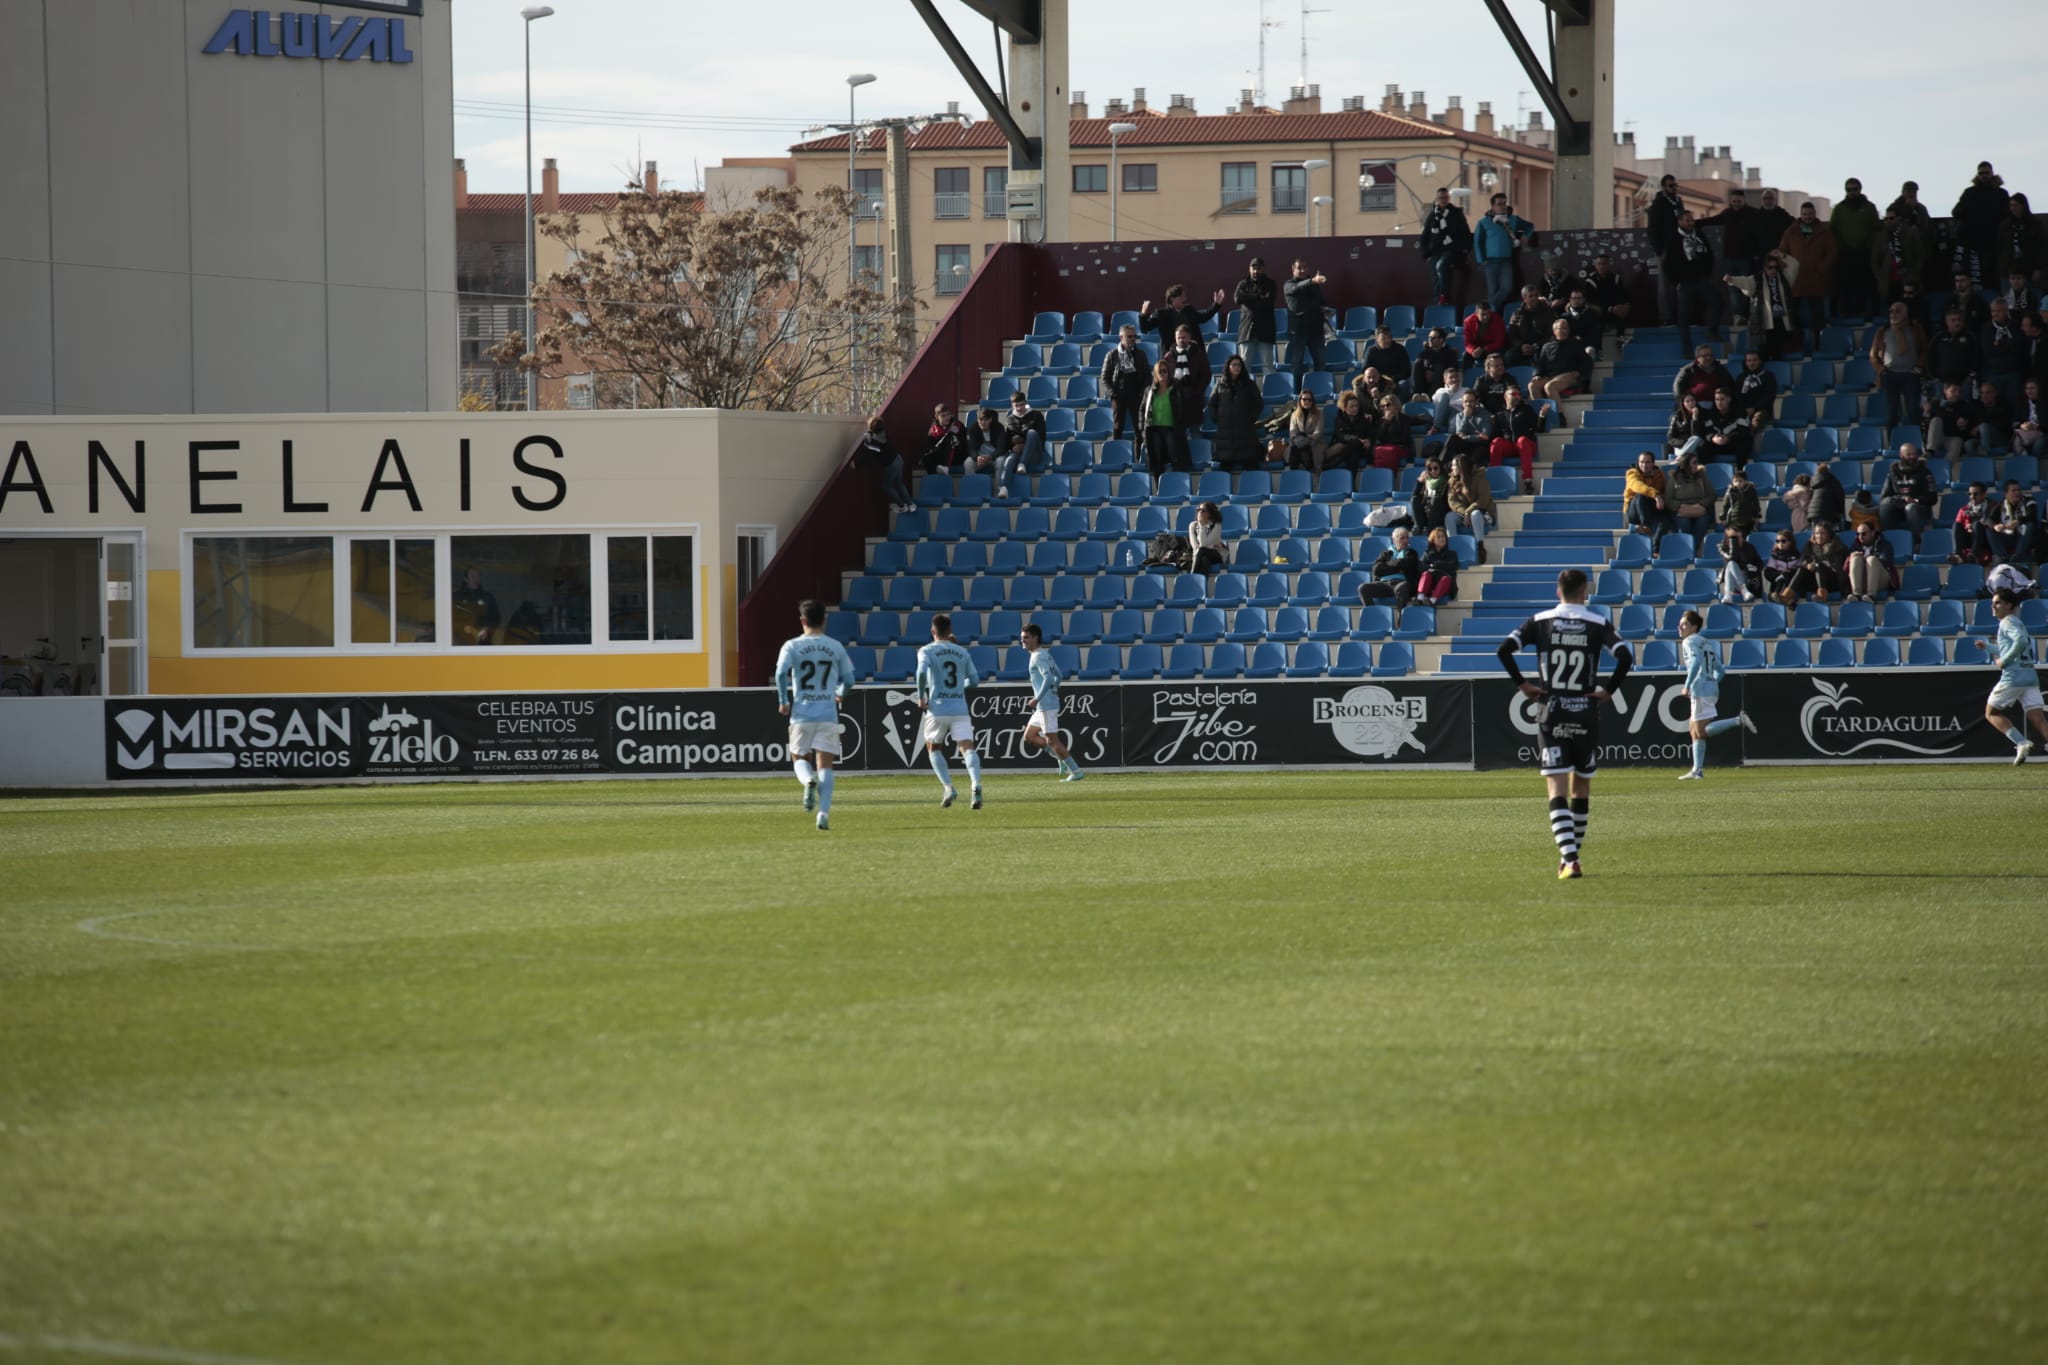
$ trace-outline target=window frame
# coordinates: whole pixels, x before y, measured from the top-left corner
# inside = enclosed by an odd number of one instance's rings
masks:
[[[1070,177],[1071,193],[1078,194],[1107,194],[1109,182],[1107,162],[1099,163],[1086,163],[1076,162],[1071,165]],[[1085,186],[1081,183],[1083,172],[1100,172],[1101,184],[1098,188]]]
[[[963,166],[946,166],[933,169],[933,217],[944,222],[968,219],[973,216],[972,168]],[[957,188],[942,188],[942,184],[953,183],[957,176]],[[948,212],[956,203],[958,211]]]
[[[986,220],[1007,220],[1007,184],[1009,169],[1007,165],[982,167],[982,217]],[[990,183],[992,177],[999,177],[1001,182],[992,189]]]
[[[1260,209],[1258,163],[1254,161],[1221,163],[1221,179],[1219,183],[1219,212],[1225,214],[1256,214]],[[1234,187],[1247,197],[1240,203],[1236,203],[1224,197],[1233,193],[1234,188],[1229,182],[1233,170],[1240,172],[1240,179],[1247,181],[1249,186]]]
[[[1270,213],[1290,215],[1307,215],[1309,197],[1308,169],[1299,162],[1279,162],[1270,167]],[[1284,190],[1280,180],[1284,173],[1300,177],[1299,187]],[[1299,196],[1297,201],[1292,202],[1295,195]]]
[[[1123,194],[1154,193],[1158,191],[1158,163],[1142,163],[1120,162],[1119,187]],[[1131,180],[1134,171],[1148,173],[1140,178],[1150,180],[1149,184],[1132,185]]]
[[[1398,198],[1399,190],[1397,163],[1390,159],[1377,160],[1361,160],[1359,164],[1360,187],[1359,194],[1359,211],[1363,213],[1399,212]],[[1389,175],[1384,185],[1376,181],[1371,187],[1364,184],[1364,179],[1382,167]],[[1384,196],[1383,203],[1370,196]]]
[[[970,246],[966,244],[934,244],[934,294],[943,297],[954,297],[964,292],[973,275],[974,269]],[[959,279],[957,287],[950,288],[946,286],[955,278],[949,273],[953,265],[965,266],[967,273]],[[944,256],[948,252],[960,253],[954,260],[948,261]]]

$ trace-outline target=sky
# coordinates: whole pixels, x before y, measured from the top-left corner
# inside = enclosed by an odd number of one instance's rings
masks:
[[[1838,197],[1843,178],[1858,175],[1881,208],[1910,177],[1937,214],[1947,211],[1981,159],[1994,161],[2010,189],[2048,194],[2048,118],[2042,118],[2048,0],[1717,0],[1706,6],[1674,0],[1617,0],[1615,122],[1648,151],[1685,134],[1762,170],[1766,184]],[[738,6],[700,0],[553,0],[556,15],[533,22],[534,161],[557,157],[565,190],[616,189],[641,162],[656,159],[666,188],[698,188],[700,169],[730,156],[780,155],[812,125],[847,118],[847,73],[873,72],[879,79],[857,92],[859,116],[932,114],[953,101],[980,119],[984,113],[906,0],[757,0]],[[1268,103],[1303,79],[1302,24],[1308,24],[1307,81],[1320,83],[1325,110],[1356,94],[1376,108],[1387,83],[1426,92],[1432,113],[1460,94],[1469,117],[1487,99],[1502,122],[1542,104],[1479,0],[1309,0],[1266,0]],[[1221,113],[1257,80],[1260,0],[1177,0],[1167,7],[1124,0],[1070,0],[1070,89],[1085,90],[1093,110],[1141,85],[1156,106],[1184,91],[1202,113]],[[517,191],[525,184],[520,0],[453,0],[455,141],[474,192]],[[937,6],[988,76],[996,69],[991,27],[955,0]],[[1534,48],[1544,51],[1543,6],[1535,0],[1509,0]]]

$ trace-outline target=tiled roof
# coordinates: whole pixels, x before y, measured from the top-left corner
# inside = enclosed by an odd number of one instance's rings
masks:
[[[521,214],[524,210],[525,200],[522,193],[470,193],[466,204],[457,211],[466,214],[488,215]],[[558,195],[557,213],[591,213],[600,212],[615,205],[620,197],[620,191],[606,192],[565,192]],[[535,211],[541,212],[541,197],[537,192],[534,197]],[[693,192],[688,197],[702,199]]]
[[[1394,140],[1456,136],[1454,129],[1373,111],[1350,111],[1320,114],[1234,114],[1207,116],[1104,118],[1075,119],[1070,122],[1070,146],[1108,148],[1111,121],[1135,121],[1137,131],[1119,136],[1118,147],[1128,149],[1152,146]],[[912,151],[955,148],[992,150],[1005,146],[1001,131],[993,121],[981,120],[965,128],[950,121],[929,125],[908,139]],[[848,136],[842,133],[793,145],[792,152],[846,152]],[[863,144],[866,150],[881,150],[884,138],[878,130]]]

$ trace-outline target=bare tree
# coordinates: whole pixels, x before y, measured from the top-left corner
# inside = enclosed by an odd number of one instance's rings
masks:
[[[575,215],[548,225],[543,234],[572,248],[569,267],[535,283],[536,344],[530,351],[517,333],[504,339],[492,357],[554,375],[590,370],[602,377],[602,394],[631,393],[639,406],[820,410],[858,406],[848,366],[849,345],[858,339],[864,363],[894,374],[906,358],[891,326],[898,311],[870,275],[842,288],[851,202],[843,187],[827,186],[807,204],[794,187],[763,187],[747,209],[707,212],[700,195],[671,191],[647,194],[635,184],[602,214],[603,233],[589,244]]]

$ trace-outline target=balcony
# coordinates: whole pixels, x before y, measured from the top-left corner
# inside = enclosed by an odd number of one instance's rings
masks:
[[[1227,188],[1221,191],[1220,212],[1244,214],[1257,213],[1258,201],[1256,191],[1232,189]]]
[[[983,217],[989,219],[1005,219],[1007,215],[1007,197],[1006,190],[984,191]]]
[[[967,219],[970,215],[971,197],[968,193],[938,192],[934,194],[934,216],[938,219]]]

